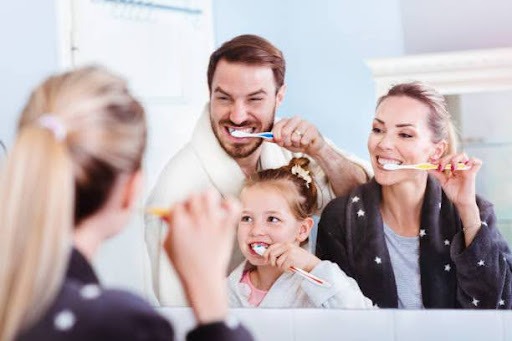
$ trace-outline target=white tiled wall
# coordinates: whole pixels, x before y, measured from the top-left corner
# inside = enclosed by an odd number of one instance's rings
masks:
[[[512,341],[512,313],[499,311],[441,310],[418,311],[396,310],[363,311],[357,310],[284,309],[232,309],[232,315],[236,316],[252,333],[256,340],[269,341],[305,341],[350,340],[407,341],[475,340],[484,341],[503,340]],[[160,312],[171,320],[177,332],[177,340],[184,340],[187,331],[194,326],[194,320],[190,308],[161,308]]]

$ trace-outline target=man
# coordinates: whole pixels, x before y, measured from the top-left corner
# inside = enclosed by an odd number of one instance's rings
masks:
[[[275,112],[282,102],[285,94],[285,63],[282,53],[265,39],[251,35],[242,35],[225,43],[211,55],[208,71],[208,80],[210,99],[194,130],[191,141],[168,162],[149,198],[147,206],[169,206],[193,193],[213,187],[223,195],[238,196],[246,177],[256,171],[286,165],[296,153],[305,153],[312,161],[311,168],[318,182],[322,208],[333,198],[347,193],[356,186],[366,181],[367,174],[361,165],[349,160],[345,154],[326,142],[313,125],[297,117],[281,119],[275,122]],[[178,279],[160,246],[165,235],[163,225],[155,218],[147,216],[145,234],[146,244],[150,258],[154,291],[161,305],[186,305]],[[255,138],[238,138],[231,135],[235,129],[253,133],[270,131],[274,133],[274,143]],[[243,260],[237,245],[230,265],[232,270]],[[211,245],[211,252],[215,252],[216,245]]]

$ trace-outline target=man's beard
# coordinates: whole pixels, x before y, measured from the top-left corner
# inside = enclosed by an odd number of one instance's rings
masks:
[[[225,123],[226,123],[234,127],[243,127],[249,125],[253,121],[245,121],[240,124],[236,124],[228,120],[221,120],[215,127],[212,119],[211,121],[212,129],[215,135],[217,140],[225,152],[230,156],[235,159],[241,159],[245,158],[249,156],[253,153],[260,147],[263,142],[263,139],[257,138],[252,138],[253,142],[249,143],[231,144],[232,143],[226,144],[220,139],[218,129],[222,129]],[[276,106],[274,106],[272,114],[271,120],[268,125],[262,127],[262,132],[267,132],[272,130],[275,118]]]

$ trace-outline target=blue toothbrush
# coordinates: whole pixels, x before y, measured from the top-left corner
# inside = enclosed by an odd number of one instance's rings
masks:
[[[274,139],[274,137],[273,133],[269,132],[253,133],[248,133],[243,131],[237,130],[235,130],[231,132],[231,134],[232,136],[240,138],[249,137],[264,138],[262,139],[270,140],[270,141]]]

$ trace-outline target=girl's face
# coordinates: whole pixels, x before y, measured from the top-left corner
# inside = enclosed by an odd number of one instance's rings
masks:
[[[277,243],[289,242],[298,245],[308,237],[310,228],[308,224],[307,220],[312,218],[307,218],[303,221],[297,220],[290,208],[288,203],[281,192],[276,188],[268,184],[263,185],[257,184],[242,190],[240,197],[243,209],[238,229],[238,240],[239,246],[243,254],[250,263],[254,265],[266,265],[262,257],[253,251],[251,246],[256,243],[266,244],[267,246]]]
[[[382,166],[388,163],[399,164],[414,164],[428,162],[436,162],[442,155],[447,143],[443,141],[436,143],[432,143],[432,133],[428,125],[429,106],[415,99],[405,96],[392,96],[384,100],[377,109],[372,128],[368,141],[368,147],[376,181],[382,185],[390,185],[425,176],[425,173],[412,170],[405,170],[387,171]]]

